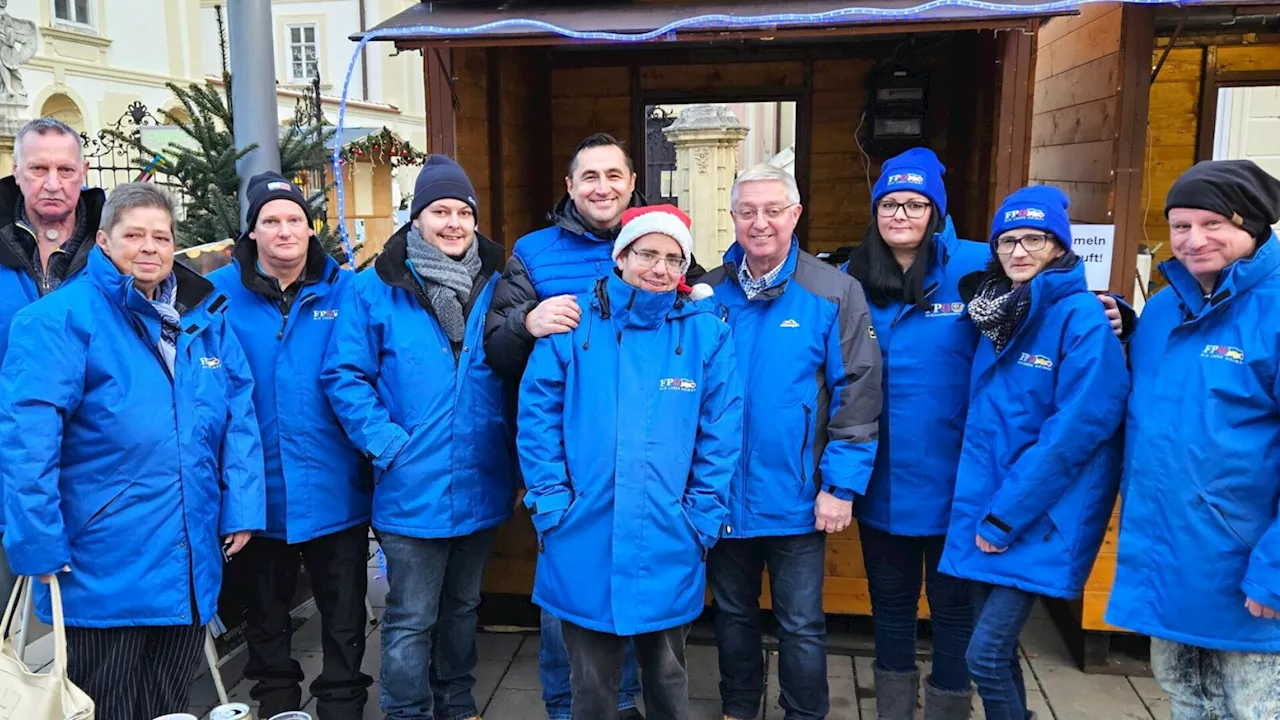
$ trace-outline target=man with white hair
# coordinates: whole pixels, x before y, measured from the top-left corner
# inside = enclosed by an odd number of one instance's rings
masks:
[[[730,519],[708,557],[708,579],[714,597],[723,712],[727,720],[755,718],[759,714],[764,680],[759,609],[763,568],[768,567],[773,610],[778,621],[780,703],[788,720],[821,720],[829,713],[825,623],[822,602],[826,534],[842,532],[851,524],[853,498],[865,491],[874,464],[881,407],[881,357],[862,288],[856,280],[800,250],[794,231],[802,211],[798,188],[791,174],[770,165],[760,165],[739,176],[730,195],[736,242],[726,253],[723,265],[705,275],[731,326],[746,391],[742,461],[731,487]]]
[[[55,118],[40,118],[29,122],[18,131],[14,143],[14,174],[0,180],[0,363],[7,350],[10,323],[19,310],[56,289],[85,268],[106,200],[105,193],[99,189],[82,191],[87,167],[79,135],[69,126]],[[8,564],[0,554],[0,597],[8,598],[15,581]],[[0,535],[3,531],[3,521],[0,517]]]

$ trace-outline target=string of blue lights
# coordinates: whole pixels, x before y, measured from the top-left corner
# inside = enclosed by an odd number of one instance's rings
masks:
[[[626,33],[607,31],[582,31],[531,18],[510,18],[474,26],[454,27],[427,25],[388,28],[367,32],[354,49],[345,76],[339,110],[337,130],[339,138],[344,128],[347,102],[353,75],[362,50],[370,41],[401,37],[458,37],[511,29],[523,29],[530,32],[542,32],[579,40],[625,43],[638,43],[673,37],[677,31],[692,29],[755,30],[794,25],[814,26],[909,19],[931,11],[949,8],[962,8],[987,14],[1010,15],[1043,15],[1074,11],[1083,5],[1117,0],[1056,0],[1035,4],[1014,4],[973,0],[932,0],[906,8],[850,7],[815,13],[779,13],[751,16],[719,13],[698,15],[680,19],[646,32]],[[344,224],[344,186],[341,169],[341,148],[335,144],[332,156],[339,224],[339,236],[350,263],[355,267],[355,257]],[[1179,0],[1120,0],[1129,3],[1148,5],[1179,4]],[[1182,0],[1181,5],[1195,4],[1194,0]]]

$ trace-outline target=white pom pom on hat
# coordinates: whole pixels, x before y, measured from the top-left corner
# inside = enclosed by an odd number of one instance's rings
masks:
[[[641,237],[650,234],[661,234],[670,237],[678,243],[683,251],[684,261],[681,270],[682,275],[687,271],[691,263],[693,244],[691,232],[691,220],[687,214],[670,204],[630,208],[623,213],[621,230],[614,244],[612,256],[615,262],[629,245]]]

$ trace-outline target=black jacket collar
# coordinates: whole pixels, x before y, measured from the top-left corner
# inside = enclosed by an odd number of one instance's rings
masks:
[[[0,239],[0,265],[29,270],[30,258],[25,258],[18,254],[10,241],[15,237],[16,209],[23,196],[14,176],[0,177],[0,233],[8,236]],[[102,211],[106,201],[106,193],[98,188],[82,190],[77,211],[86,213],[84,237],[80,239],[67,270],[68,277],[84,267],[95,244],[96,233],[100,224]]]
[[[425,304],[426,299],[420,284],[413,275],[408,266],[407,239],[412,224],[406,223],[389,239],[375,262],[375,270],[380,279],[388,285],[406,290],[416,297],[429,309],[429,304]],[[493,273],[499,272],[504,259],[504,251],[503,247],[476,231],[476,240],[481,261],[481,272],[472,293],[474,297],[487,281]]]
[[[233,257],[238,263],[242,282],[247,289],[257,294],[276,300],[282,299],[283,290],[276,279],[265,275],[258,269],[258,250],[256,242],[246,234],[240,237],[233,249]],[[306,265],[301,279],[304,286],[322,282],[333,283],[336,279],[339,271],[336,267],[330,272],[326,274],[328,256],[318,239],[312,235],[309,241]]]

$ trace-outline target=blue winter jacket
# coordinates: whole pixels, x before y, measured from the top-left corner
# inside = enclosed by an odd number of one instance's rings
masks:
[[[1114,506],[1120,471],[1122,422],[1129,383],[1123,350],[1094,294],[1088,290],[1083,263],[1077,261],[1071,267],[1045,269],[1031,281],[1031,307],[1004,350],[997,354],[990,339],[982,336],[974,359],[969,406],[947,540],[939,570],[954,576],[1060,598],[1078,597],[1091,569]],[[978,535],[1006,553],[983,553],[975,544]]]
[[[233,263],[210,274],[209,281],[229,298],[227,316],[247,356],[254,379],[254,402],[264,446],[267,507],[266,537],[298,544],[370,521],[371,485],[361,454],[350,444],[320,384],[321,369],[343,295],[355,275],[339,268],[314,238],[310,242],[307,264],[296,295],[286,309],[280,284],[259,272],[256,242],[245,236],[235,246]]]
[[[240,531],[261,531],[265,525],[263,462],[247,361],[224,316],[225,298],[197,273],[176,264],[178,308],[182,324],[172,376],[159,351],[161,325],[158,313],[99,249],[90,254],[87,274],[20,312],[14,320],[0,381],[0,476],[6,489],[4,546],[12,569],[19,575],[49,574],[69,565],[71,571],[60,576],[67,625],[82,627],[167,626],[209,622],[216,611],[223,566],[219,537]],[[38,616],[50,620],[47,587],[36,584]]]
[[[705,554],[722,534],[731,479],[741,451],[742,389],[727,325],[716,316],[713,303],[648,292],[629,286],[614,272],[578,301],[585,314],[577,330],[547,337],[536,344],[520,388],[518,447],[540,549],[533,600],[555,616],[591,630],[625,636],[662,630],[693,621],[703,610]]]
[[[1147,303],[1129,348],[1134,384],[1126,422],[1126,457],[1117,570],[1106,618],[1109,623],[1164,639],[1216,650],[1262,653],[1280,653],[1280,621],[1255,618],[1244,608],[1247,597],[1273,609],[1280,608],[1280,427],[1280,278],[1280,243],[1274,235],[1251,257],[1226,268],[1211,298],[1206,301],[1197,282],[1182,264],[1172,259],[1159,267],[1170,283]]]
[[[927,311],[896,299],[880,306],[868,294],[868,304],[881,353],[883,406],[879,426],[879,444],[874,469],[864,497],[855,504],[859,522],[898,536],[942,536],[948,528],[968,404],[970,376],[979,333],[966,314],[959,287],[961,278],[985,268],[991,257],[989,245],[958,239],[949,216],[942,231],[934,236],[934,251],[924,283],[925,298],[933,305]]]
[[[861,285],[848,275],[799,250],[796,239],[773,284],[748,302],[737,277],[745,253],[737,243],[726,252],[724,265],[707,273],[701,281],[711,286],[733,332],[739,370],[750,393],[745,402],[742,460],[733,482],[727,536],[742,538],[804,534],[815,530],[815,501],[820,488],[849,500],[865,491],[874,463],[881,399],[880,357]]]
[[[483,324],[502,258],[502,247],[476,234],[483,267],[464,310],[467,322],[457,361],[450,340],[438,322],[423,284],[409,265],[406,246],[407,223],[389,242],[373,268],[359,273],[343,300],[320,379],[350,440],[374,462],[373,525],[378,531],[418,538],[456,538],[497,526],[510,517],[513,503],[515,466],[508,403],[510,392],[500,377],[485,364],[482,343]]]
[[[26,252],[26,243],[36,243],[34,230],[18,218],[17,209],[23,198],[14,176],[0,178],[0,362],[3,361],[8,342],[10,325],[16,313],[48,292],[38,285],[32,257]],[[77,213],[84,213],[82,221],[76,225],[80,232],[68,241],[65,250],[72,254],[67,260],[62,283],[66,284],[83,273],[91,251],[106,195],[100,188],[82,191]],[[0,535],[4,529],[2,513],[0,513]]]

